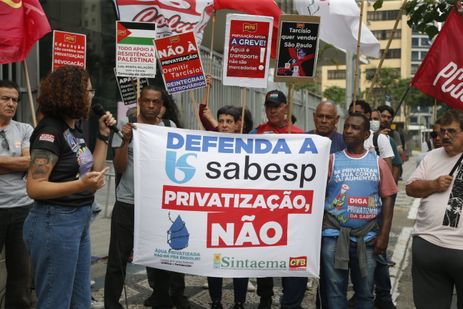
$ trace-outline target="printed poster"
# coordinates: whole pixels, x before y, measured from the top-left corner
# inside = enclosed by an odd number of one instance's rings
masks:
[[[74,33],[55,30],[53,32],[52,66],[52,71],[53,71],[62,66],[67,65],[72,65],[80,67],[84,69],[86,68],[86,35],[84,34]]]
[[[315,76],[319,41],[320,16],[288,15],[280,15],[280,21],[277,60],[277,66],[274,79],[277,82],[305,82]]]
[[[122,100],[123,100],[123,104],[128,105],[132,105],[137,103],[137,78],[129,77],[121,77],[116,75],[116,79],[120,95]],[[148,79],[144,78],[139,79],[140,87],[140,92],[143,88],[143,87],[149,84]],[[116,74],[115,68],[114,73]]]
[[[134,263],[167,270],[203,276],[222,277],[318,277],[322,223],[328,168],[328,158],[331,140],[317,135],[293,134],[242,135],[190,130],[139,124],[134,132],[134,156],[135,198]]]
[[[236,14],[227,14],[226,24],[224,52],[223,85],[258,88],[267,88],[267,85],[271,47],[273,26],[273,17]]]
[[[120,76],[144,78],[154,78],[156,74],[156,61],[153,40],[155,36],[156,25],[153,23],[116,21],[116,76]]]
[[[194,32],[188,32],[154,40],[166,89],[169,94],[205,87],[206,83],[198,47],[196,43]]]

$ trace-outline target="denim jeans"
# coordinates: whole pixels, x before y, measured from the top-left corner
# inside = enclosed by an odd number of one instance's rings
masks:
[[[391,290],[392,288],[390,277],[389,268],[386,252],[376,256],[377,265],[375,271],[375,284],[376,300],[383,303],[388,303],[392,302]]]
[[[32,301],[31,297],[32,285],[32,277],[31,266],[29,256],[23,240],[23,223],[31,208],[31,205],[11,208],[0,208],[0,253],[4,247],[5,251],[7,276],[6,277],[5,308],[26,309],[32,308]]]
[[[349,265],[349,270],[334,269],[337,237],[322,237],[321,260],[321,265],[325,279],[323,282],[322,293],[325,293],[328,304],[328,308],[332,309],[343,308],[348,308],[347,291],[350,269],[351,278],[356,296],[356,309],[369,309],[373,308],[374,298],[373,293],[374,277],[374,273],[376,265],[376,260],[373,251],[373,246],[366,244],[367,255],[368,275],[364,278],[361,277],[357,256],[357,244],[354,242],[350,242],[349,255],[350,260]]]
[[[36,202],[25,221],[23,229],[24,240],[30,253],[35,277],[35,286],[37,297],[37,309],[47,308],[54,309],[58,308],[87,309],[91,306],[90,271],[90,249],[89,223],[91,214],[91,205],[80,207],[65,207]]]

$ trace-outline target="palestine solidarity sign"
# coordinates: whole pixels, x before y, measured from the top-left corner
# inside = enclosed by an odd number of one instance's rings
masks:
[[[320,22],[320,17],[316,16],[288,15],[280,15],[279,37],[277,59],[277,68],[274,80],[278,82],[302,82],[310,78],[315,76]]]
[[[244,15],[240,14],[228,14],[226,21],[226,31],[224,53],[223,84],[231,86],[251,87],[260,88],[267,88],[267,80],[270,56],[272,37],[273,17]]]
[[[152,23],[128,22],[116,21],[116,76],[155,78],[156,72],[156,61],[153,40],[155,37],[155,33],[156,25]]]
[[[321,232],[328,168],[327,162],[331,141],[327,138],[316,135],[292,134],[266,134],[262,135],[230,134],[189,130],[140,124],[134,132],[134,154],[135,196],[134,263],[177,272],[216,277],[270,277],[275,276],[318,277],[319,271]]]

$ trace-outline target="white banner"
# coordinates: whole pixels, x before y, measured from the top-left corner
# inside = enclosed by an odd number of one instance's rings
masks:
[[[187,130],[140,124],[134,134],[135,216],[134,262],[151,267],[204,276],[225,277],[262,277],[271,276],[318,277],[322,218],[323,214],[327,176],[329,151],[331,142],[328,138],[308,134],[256,135],[225,134],[213,132]]]

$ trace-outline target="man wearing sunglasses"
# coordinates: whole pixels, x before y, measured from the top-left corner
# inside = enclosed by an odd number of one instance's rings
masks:
[[[0,80],[0,253],[5,248],[7,275],[5,301],[5,308],[32,308],[31,301],[31,268],[28,254],[25,247],[22,236],[23,224],[33,202],[27,195],[24,177],[28,167],[30,157],[29,148],[29,140],[33,130],[30,125],[13,120],[19,100],[19,87],[12,81]]]
[[[432,130],[429,135],[430,135],[430,140],[426,141],[428,147],[428,151],[419,154],[416,159],[416,167],[418,167],[423,158],[433,149],[439,148],[442,147],[442,141],[440,133],[440,119],[437,119],[435,123],[432,126]]]
[[[463,156],[463,111],[459,110],[446,111],[440,121],[440,137],[442,141],[442,147],[429,152],[407,182],[406,191],[409,196],[421,198],[414,230],[414,236],[412,248],[412,271],[413,293],[415,306],[419,309],[436,308],[450,308],[454,289],[456,287],[458,302],[461,306],[463,299],[463,221],[461,217],[463,206],[463,168],[461,164]]]

